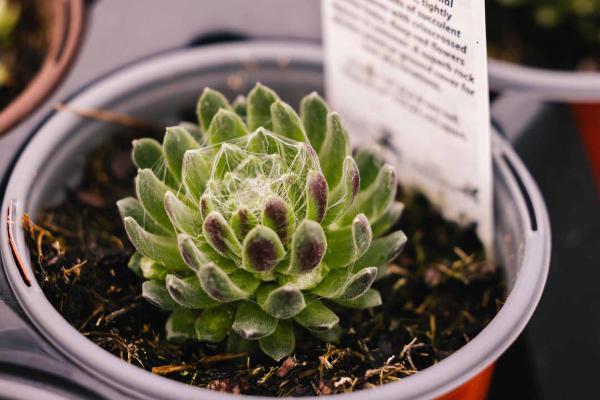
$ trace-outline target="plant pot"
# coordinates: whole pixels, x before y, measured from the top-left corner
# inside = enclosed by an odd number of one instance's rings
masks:
[[[111,140],[104,133],[106,124],[82,119],[72,113],[53,113],[37,131],[20,156],[11,174],[2,205],[1,240],[3,262],[10,285],[20,305],[35,326],[62,354],[106,384],[116,387],[129,396],[144,398],[186,398],[223,399],[236,397],[185,385],[150,373],[126,363],[92,343],[66,322],[48,301],[33,276],[23,232],[16,222],[25,211],[35,218],[40,209],[57,203],[62,195],[57,189],[76,182],[86,155],[102,141]],[[494,176],[497,262],[504,267],[509,293],[506,303],[488,326],[463,348],[437,364],[401,381],[373,389],[344,395],[346,399],[479,398],[487,389],[493,363],[518,336],[531,316],[541,295],[548,271],[550,248],[550,228],[544,203],[536,186],[521,162],[506,142],[494,134]],[[167,124],[177,122],[181,110],[194,104],[203,87],[210,86],[231,97],[259,81],[273,88],[292,104],[297,104],[301,97],[313,90],[323,90],[323,76],[320,46],[290,42],[280,43],[249,42],[241,44],[216,45],[204,48],[177,50],[122,69],[88,87],[68,102],[71,106],[83,109],[107,109]]]
[[[42,28],[48,30],[48,44],[46,56],[39,70],[26,87],[7,107],[0,111],[0,136],[33,112],[37,106],[45,100],[66,74],[76,54],[82,39],[85,19],[85,6],[83,0],[54,0],[39,2],[45,17],[45,26]]]
[[[581,139],[585,147],[589,162],[596,181],[596,186],[600,191],[600,73],[592,72],[573,72],[557,71],[524,66],[503,61],[489,59],[488,64],[490,89],[500,93],[521,95],[532,100],[567,102],[569,106]],[[521,107],[518,103],[514,107]],[[503,121],[498,121],[501,125]]]

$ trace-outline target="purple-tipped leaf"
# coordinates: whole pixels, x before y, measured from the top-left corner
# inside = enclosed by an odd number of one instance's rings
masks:
[[[267,273],[272,271],[285,257],[285,250],[277,234],[271,229],[262,225],[258,225],[250,231],[244,240],[242,254],[242,265],[249,271],[261,273]]]
[[[142,296],[149,302],[153,305],[161,309],[166,310],[176,310],[182,308],[171,297],[168,292],[163,282],[155,281],[145,281],[142,285]]]
[[[398,183],[394,169],[390,164],[386,164],[381,169],[374,183],[365,190],[359,193],[353,204],[353,206],[344,213],[337,222],[340,225],[344,225],[349,224],[357,213],[364,213],[370,221],[376,220],[383,215],[395,198]]]
[[[258,224],[258,220],[255,215],[246,208],[245,207],[241,207],[233,214],[231,218],[229,223],[236,236],[240,242],[243,242],[247,234]]]
[[[327,210],[329,191],[326,179],[325,179],[324,175],[317,171],[310,171],[308,175],[306,187],[307,206],[306,207],[306,218],[320,223],[323,219]]]
[[[239,259],[241,256],[241,245],[235,236],[234,232],[220,213],[214,211],[206,216],[202,227],[202,231],[206,240],[213,248],[213,249],[226,258],[235,259]]]
[[[287,243],[290,239],[295,226],[295,219],[293,210],[282,198],[273,196],[266,199],[262,215],[262,224],[276,232],[283,244]]]
[[[309,220],[304,220],[298,226],[294,233],[291,244],[291,251],[290,268],[288,272],[291,274],[303,274],[308,273],[318,266],[321,262],[327,248],[327,242],[324,231],[319,223]]]

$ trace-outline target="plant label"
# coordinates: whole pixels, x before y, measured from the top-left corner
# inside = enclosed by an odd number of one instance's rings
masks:
[[[490,251],[493,237],[491,135],[490,129],[484,0],[322,0],[325,52],[326,94],[332,107],[340,112],[355,142],[369,146],[381,145],[389,161],[395,165],[402,186],[423,191],[442,211],[446,217],[465,224],[476,223],[480,237]]]

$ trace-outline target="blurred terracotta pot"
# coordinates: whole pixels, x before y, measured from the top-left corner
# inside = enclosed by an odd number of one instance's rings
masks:
[[[46,16],[44,29],[48,29],[48,50],[40,69],[27,86],[7,107],[0,112],[0,135],[6,132],[15,125],[27,117],[41,103],[48,97],[65,75],[78,50],[83,34],[85,15],[85,9],[84,0],[44,0],[39,2],[39,7],[45,7],[44,14]]]

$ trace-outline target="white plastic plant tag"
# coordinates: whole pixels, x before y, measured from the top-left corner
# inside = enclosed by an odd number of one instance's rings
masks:
[[[423,191],[443,212],[446,217],[462,223],[477,222],[479,236],[490,251],[493,236],[491,138],[489,109],[484,0],[322,0],[325,54],[326,94],[333,109],[340,112],[355,142],[370,146],[382,143],[388,160],[395,164],[401,185]]]

